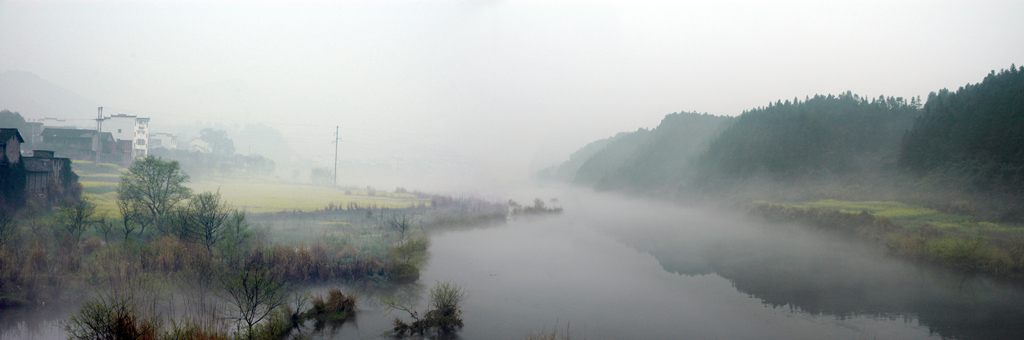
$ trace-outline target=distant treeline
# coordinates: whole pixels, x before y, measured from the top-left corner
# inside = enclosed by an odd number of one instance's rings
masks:
[[[966,85],[954,93],[944,89],[936,93],[931,93],[924,107],[924,112],[904,138],[901,146],[899,162],[900,167],[918,176],[941,176],[950,180],[963,180],[962,184],[981,190],[1018,195],[1024,194],[1024,67],[1019,68],[1012,67],[1008,70],[990,73],[980,84]]]
[[[543,170],[539,175],[543,179],[556,179],[580,185],[602,189],[631,190],[656,190],[667,185],[676,186],[691,180],[695,173],[696,159],[707,147],[711,140],[734,122],[736,118],[705,114],[680,112],[667,115],[654,130],[640,129],[634,132],[620,133],[613,137],[593,142],[571,155],[569,160],[561,165]]]
[[[555,179],[604,190],[615,190],[683,196],[695,193],[726,193],[784,187],[792,188],[825,183],[839,188],[867,186],[891,189],[909,197],[929,196],[923,190],[931,190],[931,196],[949,196],[945,192],[979,196],[999,196],[1002,202],[1024,201],[1024,193],[1024,67],[1011,66],[1009,70],[989,74],[982,83],[964,86],[955,92],[944,90],[929,95],[926,103],[916,98],[885,97],[869,98],[847,92],[839,95],[824,95],[776,102],[744,112],[736,118],[693,113],[672,113],[654,129],[623,133],[587,145],[575,153],[564,164],[541,171],[541,179]]]
[[[274,161],[261,155],[243,155],[231,153],[208,153],[178,149],[156,148],[150,150],[151,155],[170,161],[179,161],[183,170],[195,178],[203,178],[223,176],[273,176],[276,166]]]

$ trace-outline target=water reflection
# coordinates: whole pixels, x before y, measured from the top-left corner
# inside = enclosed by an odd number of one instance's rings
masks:
[[[573,334],[590,339],[665,339],[669,338],[772,339],[839,338],[922,339],[934,336],[911,316],[907,320],[858,315],[843,318],[806,312],[799,309],[769,305],[734,288],[732,282],[718,275],[681,276],[665,270],[661,263],[672,263],[676,269],[692,274],[711,274],[717,268],[704,256],[709,245],[752,234],[745,221],[716,214],[679,208],[675,206],[602,195],[579,195],[570,192],[557,194],[566,207],[566,213],[555,218],[521,219],[504,227],[436,235],[432,249],[432,260],[422,277],[425,282],[452,279],[465,284],[473,294],[466,306],[466,327],[461,334],[468,339],[523,339],[529,332],[550,329],[556,324],[569,325]],[[651,249],[674,255],[654,257],[647,253]]]
[[[62,329],[61,322],[71,315],[72,311],[77,305],[50,305],[31,308],[13,308],[0,311],[0,339],[62,339],[67,337]]]
[[[924,339],[937,337],[971,339],[1021,338],[1024,333],[1024,300],[1020,289],[982,279],[963,277],[885,257],[878,249],[794,227],[761,225],[730,213],[678,207],[670,204],[560,189],[516,198],[523,201],[536,197],[558,197],[567,211],[558,217],[517,220],[509,224],[448,231],[432,235],[431,259],[417,283],[384,290],[358,285],[345,286],[345,293],[358,296],[358,316],[343,323],[309,323],[293,335],[311,339],[384,339],[395,315],[377,303],[376,296],[394,295],[420,311],[426,308],[426,288],[438,281],[454,281],[465,286],[470,294],[464,306],[465,328],[458,334],[465,339],[522,339],[534,331],[568,328],[577,339]],[[38,312],[0,313],[2,339],[59,338],[56,322],[71,313],[70,307],[61,313]],[[338,282],[309,290],[317,295],[343,284]]]
[[[685,275],[715,274],[729,280],[734,288],[773,307],[792,308],[808,314],[833,316],[840,320],[859,317],[909,321],[916,320],[934,333],[946,338],[969,339],[1019,339],[1024,337],[1024,294],[1019,288],[978,277],[966,276],[941,269],[912,264],[885,256],[883,250],[835,235],[824,234],[789,225],[754,225],[747,234],[734,233],[727,237],[715,237],[698,233],[699,228],[688,228],[633,230],[628,233],[613,231],[616,239],[656,258],[665,271]]]

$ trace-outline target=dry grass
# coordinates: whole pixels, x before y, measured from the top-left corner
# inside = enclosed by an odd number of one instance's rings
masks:
[[[572,336],[568,325],[560,332],[557,326],[550,332],[544,331],[538,332],[534,332],[530,334],[525,338],[528,340],[571,340]]]

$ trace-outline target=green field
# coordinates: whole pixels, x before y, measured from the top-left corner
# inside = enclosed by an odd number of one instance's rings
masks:
[[[848,213],[858,213],[865,211],[875,216],[886,217],[908,227],[916,227],[926,224],[933,226],[941,230],[966,232],[991,231],[1006,231],[1019,229],[1019,226],[989,222],[972,216],[943,213],[938,211],[899,202],[889,201],[854,201],[823,200],[793,205],[798,208],[808,208],[833,209]]]
[[[196,193],[207,191],[214,192],[219,191],[224,199],[235,208],[254,213],[289,211],[310,211],[323,209],[330,205],[347,207],[351,202],[363,207],[371,206],[379,208],[402,208],[419,205],[429,205],[429,199],[417,197],[407,193],[392,193],[380,191],[335,189],[327,187],[290,183],[269,179],[258,181],[205,181],[185,184]],[[116,190],[121,174],[125,169],[112,164],[97,164],[86,161],[73,161],[73,168],[80,177],[85,197],[97,205],[98,212],[112,217],[116,215]]]
[[[796,204],[781,205],[758,200],[751,211],[774,221],[795,222],[814,227],[859,235],[865,239],[883,245],[888,253],[910,259],[930,262],[958,270],[991,274],[996,276],[1024,278],[1024,226],[1018,223],[1005,223],[986,220],[976,216],[944,212],[900,202],[886,201],[854,201],[823,200]]]

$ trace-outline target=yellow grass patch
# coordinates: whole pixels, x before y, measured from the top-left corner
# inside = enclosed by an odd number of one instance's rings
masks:
[[[89,200],[92,203],[96,205],[96,211],[99,216],[105,216],[109,218],[116,218],[118,215],[116,204],[117,192],[109,192],[104,194],[99,194],[83,193],[82,197]]]
[[[84,189],[85,188],[106,187],[117,187],[117,183],[106,182],[86,181],[80,181]]]
[[[404,208],[417,205],[430,205],[430,199],[418,198],[414,195],[406,193],[399,194],[377,191],[372,195],[365,191],[352,191],[347,196],[344,190],[336,190],[332,188],[279,182],[200,182],[185,184],[196,193],[207,191],[215,192],[219,190],[224,200],[234,208],[256,213],[288,211],[311,211],[323,209],[332,203],[337,207],[345,208],[351,203],[355,203],[362,207],[372,206],[378,208]],[[116,217],[116,191],[102,194],[85,193],[82,195],[96,205],[98,212],[106,212]],[[82,181],[83,188],[116,187],[116,183],[89,181]]]
[[[896,219],[907,219],[939,214],[937,211],[930,209],[914,206],[900,202],[888,201],[850,201],[828,200],[823,200],[801,204],[796,206],[802,208],[823,208],[834,209],[849,213],[858,213],[862,211],[866,211],[874,215]]]
[[[372,195],[365,191],[352,191],[350,195],[346,195],[345,190],[309,185],[294,184],[281,182],[199,182],[187,184],[196,192],[210,191],[214,192],[219,190],[224,200],[234,207],[251,212],[308,211],[323,209],[332,203],[336,206],[347,207],[349,203],[357,203],[360,207],[373,206],[380,208],[404,208],[420,204],[429,204],[429,199],[422,199],[408,193],[398,194],[377,191]]]

